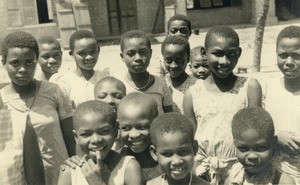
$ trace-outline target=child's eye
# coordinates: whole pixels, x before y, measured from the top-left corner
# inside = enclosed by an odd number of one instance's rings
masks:
[[[106,129],[102,130],[98,132],[100,136],[101,135],[107,135],[111,133],[111,129]]]
[[[179,154],[177,155],[184,156],[191,154],[191,150],[185,149],[187,150],[182,150],[177,153]]]
[[[76,53],[78,54],[78,55],[82,57],[83,57],[87,56],[87,52],[81,51]]]
[[[278,54],[279,57],[283,59],[285,59],[289,56],[285,53],[280,53],[282,54]]]
[[[79,136],[84,137],[88,137],[92,134],[85,132],[84,133],[80,133]]]
[[[223,57],[224,55],[224,53],[222,52],[213,52],[212,54],[218,57]]]
[[[171,152],[162,152],[161,155],[165,157],[170,157],[174,154]]]
[[[30,66],[34,65],[34,62],[32,61],[27,61],[26,64],[26,66]]]
[[[148,54],[148,49],[143,49],[139,51],[140,56],[141,55],[145,55]]]
[[[107,96],[104,94],[100,94],[100,96],[99,94],[97,98],[99,99],[103,99]]]
[[[173,61],[174,60],[170,58],[166,58],[164,59],[167,64],[171,64]]]
[[[131,57],[132,57],[137,53],[134,51],[128,51],[126,54]]]
[[[140,130],[145,130],[149,129],[149,126],[138,126],[137,129]]]
[[[292,58],[296,60],[300,60],[300,53],[293,53],[292,56]]]
[[[131,130],[131,127],[129,126],[120,126],[119,128],[123,131],[126,131],[124,132],[129,131]]]
[[[255,151],[259,152],[263,152],[267,150],[269,148],[266,146],[257,146],[255,149]]]
[[[178,63],[183,63],[185,60],[185,58],[179,58],[175,59],[175,61],[178,65]]]
[[[91,55],[94,55],[98,53],[98,50],[92,50],[88,53]]]
[[[19,62],[17,61],[13,61],[9,63],[14,67],[17,67],[19,64]]]
[[[237,147],[237,149],[241,152],[246,152],[250,150],[246,147]]]
[[[50,55],[43,55],[42,58],[45,58],[43,59],[48,60],[50,57]]]
[[[121,94],[117,94],[113,96],[115,97],[113,98],[122,99],[123,97],[123,95]]]
[[[227,55],[228,57],[229,58],[236,57],[237,56],[237,52],[231,52]]]

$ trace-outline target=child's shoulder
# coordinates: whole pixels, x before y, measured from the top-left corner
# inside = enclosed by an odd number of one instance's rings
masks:
[[[61,185],[71,185],[72,183],[72,169],[70,167],[66,166],[64,170],[65,171],[60,170],[58,181],[58,183],[56,184]]]
[[[195,185],[209,185],[210,183],[199,177],[194,174],[193,173],[192,179],[192,183],[190,184]]]
[[[282,172],[278,180],[279,181],[275,183],[280,184],[287,184],[291,185],[296,184],[295,180],[289,175],[286,173]]]
[[[153,185],[162,184],[163,179],[161,175],[159,176],[148,181],[147,181],[146,185]]]

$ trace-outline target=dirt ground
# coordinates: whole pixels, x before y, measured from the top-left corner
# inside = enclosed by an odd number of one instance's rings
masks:
[[[250,75],[259,79],[263,79],[266,77],[275,77],[282,74],[278,70],[276,63],[276,39],[279,32],[285,27],[291,25],[295,25],[300,26],[300,19],[286,22],[281,22],[275,25],[266,26],[264,36],[261,63],[261,72],[257,73],[253,73],[250,69],[246,75]],[[255,31],[254,25],[238,25],[232,27],[238,32],[240,39],[240,44],[243,51],[236,69],[240,66],[252,66]],[[120,49],[119,45],[109,45],[107,46],[102,46],[98,62],[95,68],[100,69],[109,68],[112,73],[117,74],[126,71],[126,68],[121,59],[119,53],[120,53]],[[68,51],[64,49],[63,54],[63,63],[60,72],[64,72],[75,68],[75,64],[72,58],[68,55]],[[209,29],[207,28],[201,30],[199,35],[192,34],[189,41],[192,48],[196,46],[204,44],[204,39],[206,32]],[[152,46],[153,52],[152,59],[153,59],[160,55],[160,51],[161,43],[165,37],[163,33],[153,39],[157,41]],[[9,82],[9,79],[1,64],[0,71],[0,83]],[[149,65],[149,70],[151,71],[153,62]]]

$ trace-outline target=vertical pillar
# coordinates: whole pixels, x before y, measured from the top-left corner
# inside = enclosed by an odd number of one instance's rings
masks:
[[[259,13],[260,10],[261,12],[263,2],[261,1],[263,0],[253,0],[252,3],[252,12],[251,23],[256,23]],[[269,24],[276,23],[278,21],[276,16],[275,13],[275,0],[270,0],[270,4],[268,13],[266,23]]]
[[[181,14],[186,16],[187,15],[186,4],[186,0],[176,0],[176,14]]]

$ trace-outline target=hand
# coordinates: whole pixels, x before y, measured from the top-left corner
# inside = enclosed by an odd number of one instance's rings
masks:
[[[87,159],[87,161],[81,168],[82,172],[84,175],[89,184],[107,184],[108,179],[110,175],[110,172],[107,167],[103,162],[102,160],[100,151],[96,151],[96,165],[94,162],[91,158]]]
[[[64,171],[66,167],[70,167],[70,168],[74,169],[77,167],[75,166],[82,167],[82,165],[83,165],[85,161],[81,158],[78,156],[73,156],[65,160],[64,164],[61,165],[60,168],[61,171]]]
[[[278,131],[277,134],[278,138],[278,142],[284,150],[284,152],[290,155],[299,155],[300,153],[300,136],[296,134],[293,132],[282,131]]]

